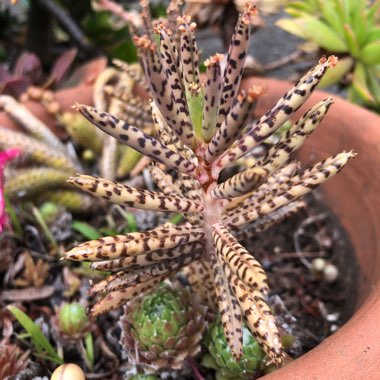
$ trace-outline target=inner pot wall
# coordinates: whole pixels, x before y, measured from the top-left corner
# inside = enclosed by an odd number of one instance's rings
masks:
[[[380,235],[380,200],[379,196],[380,180],[380,116],[335,96],[335,101],[321,125],[300,150],[299,158],[306,166],[345,150],[354,150],[358,155],[347,166],[344,170],[321,187],[323,198],[340,220],[347,232],[354,247],[361,270],[361,277],[357,279],[358,295],[355,313],[347,323],[317,347],[285,367],[265,377],[265,379],[330,379],[348,380],[361,379],[380,379],[380,289],[379,285],[380,269],[380,246],[376,238]],[[254,84],[264,86],[265,92],[259,102],[256,114],[260,116],[276,103],[293,84],[272,79],[255,78],[244,81],[243,87],[248,88]],[[294,121],[314,104],[332,95],[321,91],[316,91],[302,108],[295,114]]]

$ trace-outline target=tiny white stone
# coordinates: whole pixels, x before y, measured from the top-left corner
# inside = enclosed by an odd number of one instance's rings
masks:
[[[328,282],[332,282],[336,281],[339,275],[339,272],[336,266],[332,264],[327,264],[323,272],[325,281]]]
[[[331,313],[333,314],[329,314],[326,316],[326,320],[329,322],[336,322],[339,318],[339,313]]]
[[[312,269],[317,272],[321,272],[325,269],[326,265],[326,261],[322,258],[317,258],[312,261]]]

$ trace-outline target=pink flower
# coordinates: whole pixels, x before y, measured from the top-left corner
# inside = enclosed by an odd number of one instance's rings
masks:
[[[3,193],[4,181],[4,170],[6,165],[8,161],[16,158],[21,154],[21,150],[17,148],[13,148],[0,152],[0,233],[2,232],[4,227],[8,225],[8,216],[5,211],[5,201]]]

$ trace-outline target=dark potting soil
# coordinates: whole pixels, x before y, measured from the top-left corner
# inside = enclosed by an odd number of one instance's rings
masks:
[[[243,244],[262,264],[267,274],[269,280],[271,305],[275,311],[280,325],[295,338],[295,343],[289,352],[293,357],[297,357],[313,348],[338,329],[353,314],[357,293],[356,285],[359,274],[359,270],[354,251],[347,234],[337,218],[322,201],[318,192],[314,192],[311,196],[306,197],[307,205],[305,209],[283,222],[259,234]],[[320,269],[325,265],[324,271]]]

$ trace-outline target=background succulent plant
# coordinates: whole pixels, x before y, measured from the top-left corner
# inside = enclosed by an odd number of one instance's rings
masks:
[[[23,151],[24,161],[20,169],[13,169],[7,177],[5,188],[5,192],[11,201],[18,200],[32,200],[38,203],[48,200],[58,203],[75,212],[87,210],[92,206],[88,196],[68,187],[65,182],[70,175],[76,172],[85,170],[98,172],[109,179],[120,178],[127,176],[141,158],[141,154],[130,148],[117,144],[115,140],[111,141],[101,132],[79,114],[71,112],[56,113],[57,119],[65,128],[76,148],[76,153],[73,154],[72,147],[61,142],[42,121],[37,118],[20,102],[8,95],[0,95],[0,106],[10,117],[18,122],[28,134],[9,130],[0,126],[0,146],[5,148],[16,147]],[[120,64],[122,69],[110,68],[105,70],[97,79],[94,86],[94,102],[98,108],[110,111],[117,115],[137,124],[141,128],[150,134],[152,125],[149,103],[131,92],[134,84],[141,82],[141,68],[132,65]],[[42,100],[44,90],[33,87],[27,93],[39,93]],[[81,156],[82,160],[78,159],[76,155]],[[24,165],[27,159],[29,165]],[[112,91],[109,89],[112,82]]]
[[[179,13],[178,2],[172,1],[168,20],[144,31],[134,38],[152,95],[152,115],[158,138],[153,137],[107,112],[83,105],[75,105],[78,111],[105,132],[155,161],[151,168],[152,177],[162,192],[137,189],[105,179],[82,175],[73,176],[69,182],[95,196],[123,206],[155,211],[183,213],[188,221],[180,226],[164,225],[149,231],[106,237],[80,244],[65,254],[66,259],[91,262],[94,269],[116,272],[104,280],[92,286],[89,293],[96,300],[89,313],[93,317],[118,307],[151,288],[193,262],[201,262],[206,280],[202,285],[217,302],[227,343],[234,358],[239,359],[243,356],[243,319],[256,340],[275,364],[281,365],[283,355],[279,330],[265,298],[269,290],[265,273],[253,254],[246,250],[239,241],[267,228],[303,207],[304,203],[298,199],[340,171],[354,155],[351,151],[337,154],[301,172],[290,159],[323,118],[333,102],[331,98],[321,101],[304,114],[274,146],[252,166],[223,181],[220,177],[222,170],[261,144],[283,124],[308,98],[328,69],[336,64],[336,57],[323,58],[263,116],[252,122],[250,118],[256,97],[254,90],[238,94],[250,33],[250,20],[256,11],[250,2],[240,16],[231,43],[224,70],[219,55],[210,58],[206,65],[206,80],[201,84],[198,66],[198,53],[194,35],[195,24],[186,16],[177,17]],[[148,5],[144,1],[142,15],[145,25],[151,25]]]
[[[339,82],[342,78],[352,77],[349,89],[349,96],[352,101],[366,104],[380,110],[380,30],[379,1],[353,0],[346,1],[336,0],[310,0],[306,1],[289,1],[285,9],[292,19],[283,18],[276,22],[278,26],[295,35],[312,42],[326,51],[343,55],[333,73],[328,73],[321,83],[322,87]]]
[[[11,378],[16,375],[27,367],[29,363],[29,351],[22,352],[18,346],[11,344],[6,343],[2,343],[0,346],[0,379],[7,379]]]
[[[142,368],[148,373],[171,369],[181,369],[186,359],[193,357],[200,351],[202,337],[206,324],[204,317],[206,308],[198,304],[191,299],[191,295],[186,289],[165,284],[161,284],[157,289],[127,304],[124,315],[121,320],[122,334],[121,342],[126,350],[129,361]]]

